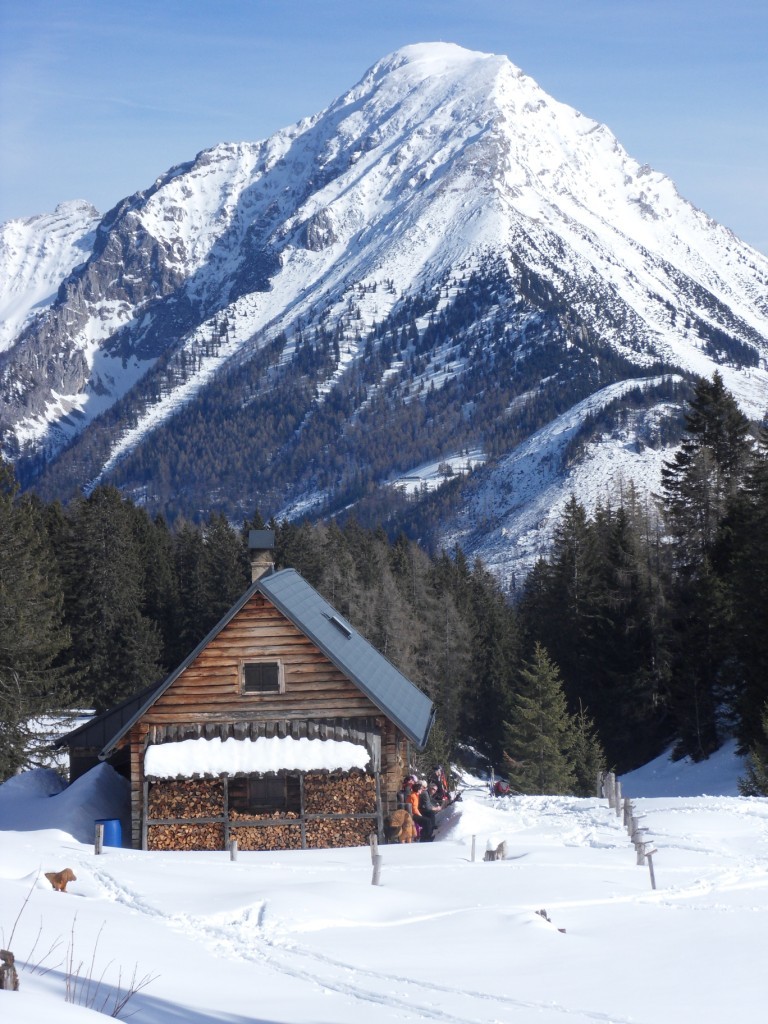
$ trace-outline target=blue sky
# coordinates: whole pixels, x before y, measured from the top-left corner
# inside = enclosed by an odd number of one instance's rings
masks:
[[[356,82],[374,61],[404,44],[442,39],[482,51],[505,54],[554,97],[607,124],[632,156],[670,175],[687,198],[765,253],[768,249],[768,5],[764,0],[387,0],[123,0],[0,0],[0,220],[48,211],[63,199],[86,198],[104,212],[123,196],[150,185],[161,172],[219,141],[255,140],[320,109]]]

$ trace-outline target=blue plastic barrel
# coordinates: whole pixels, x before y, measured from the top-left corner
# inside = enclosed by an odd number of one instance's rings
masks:
[[[104,826],[103,841],[103,846],[122,847],[122,834],[121,823],[119,819],[96,819],[95,824]]]

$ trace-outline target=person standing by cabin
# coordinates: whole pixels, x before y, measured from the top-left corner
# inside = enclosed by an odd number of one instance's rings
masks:
[[[404,778],[401,788],[397,793],[397,805],[398,809],[403,808],[407,808],[411,810],[409,802],[409,797],[412,791],[412,786],[416,779],[411,775]]]
[[[428,817],[424,816],[420,813],[420,795],[422,788],[427,783],[419,782],[414,782],[408,797],[408,806],[411,811],[412,817],[419,829],[419,842],[431,841],[432,835],[434,828],[434,821]]]
[[[439,808],[434,804],[434,797],[437,787],[433,781],[428,787],[426,783],[422,783],[418,797],[418,807],[421,820],[426,823],[426,827],[422,826],[424,829],[424,833],[421,837],[421,841],[429,842],[433,840],[433,836],[436,825],[436,815]]]

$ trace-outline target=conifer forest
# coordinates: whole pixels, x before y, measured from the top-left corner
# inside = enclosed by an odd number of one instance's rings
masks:
[[[275,566],[295,568],[437,704],[438,715],[424,763],[470,757],[506,776],[515,792],[589,794],[602,767],[626,773],[672,746],[676,755],[704,759],[733,734],[749,757],[744,793],[768,795],[768,427],[749,424],[717,375],[696,385],[687,407],[682,444],[665,466],[659,495],[623,494],[616,504],[588,511],[573,498],[559,523],[552,548],[514,595],[507,594],[479,561],[470,565],[461,550],[429,551],[403,532],[365,526],[352,518],[318,522],[264,522],[259,512],[236,526],[218,511],[197,522],[153,517],[109,485],[63,505],[20,490],[10,465],[0,465],[0,780],[35,762],[35,719],[70,709],[104,710],[165,678],[216,624],[250,583],[247,531],[267,525],[276,531]]]

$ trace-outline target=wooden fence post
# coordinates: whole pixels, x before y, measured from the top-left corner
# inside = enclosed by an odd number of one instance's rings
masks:
[[[616,777],[615,784],[615,800],[616,816],[620,817],[622,813],[622,789],[620,780]]]
[[[236,839],[231,839],[229,844],[230,856],[230,861],[236,861],[238,852],[238,843]]]
[[[472,835],[471,854],[471,862],[475,863],[476,851],[476,835]]]
[[[372,863],[375,864],[378,853],[378,838],[376,833],[371,833],[369,837],[371,856]]]
[[[623,802],[624,808],[624,824],[629,830],[630,824],[631,826],[632,810],[633,810],[631,800],[627,797],[625,797]]]
[[[654,891],[656,888],[656,884],[655,873],[653,863],[653,855],[657,852],[656,848],[647,852],[645,856],[646,856],[648,863],[651,882],[652,888]]]
[[[104,828],[104,824],[95,824],[95,854],[98,855],[102,854],[103,850]]]
[[[4,950],[0,949],[0,990],[11,991],[17,991],[19,987],[19,982],[14,955],[10,950]]]
[[[615,777],[614,773],[610,772],[605,776],[605,795],[608,799],[609,807],[612,808],[615,806]]]
[[[378,886],[380,883],[381,868],[383,859],[381,855],[377,854],[374,856],[373,867],[372,884]]]

